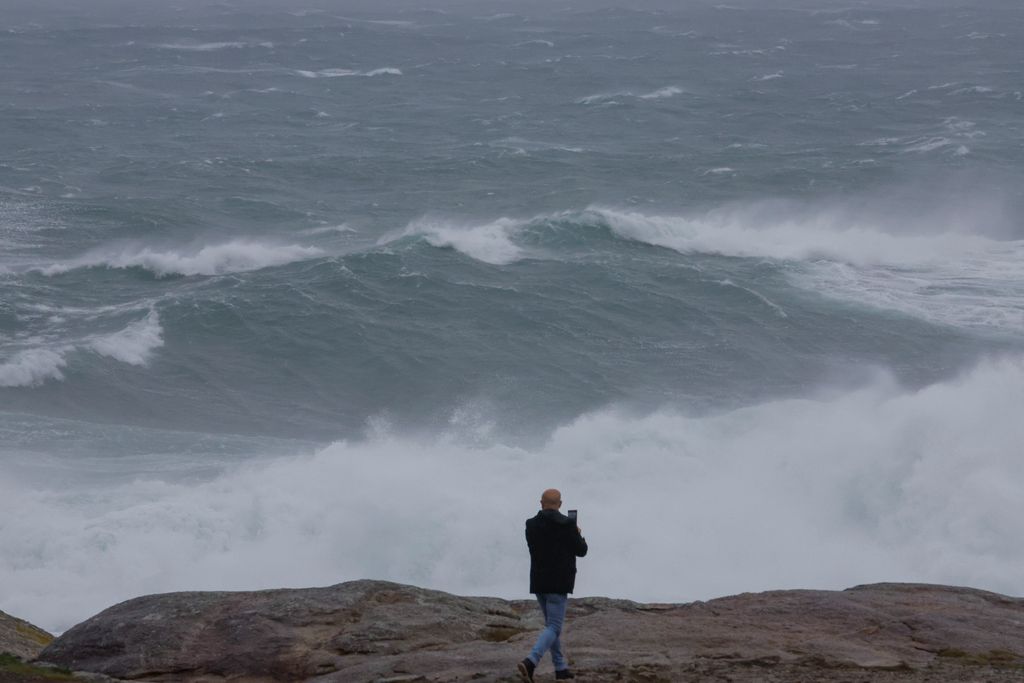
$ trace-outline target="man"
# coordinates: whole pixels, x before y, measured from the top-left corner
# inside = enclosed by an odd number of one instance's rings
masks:
[[[534,670],[546,652],[550,649],[557,680],[574,679],[561,648],[560,635],[566,612],[567,595],[573,592],[576,570],[576,557],[584,557],[589,549],[575,520],[560,513],[561,495],[557,489],[548,489],[541,494],[541,509],[536,516],[526,521],[526,538],[531,557],[530,592],[535,594],[545,619],[546,624],[529,656],[518,663],[518,672],[523,681],[532,682]]]

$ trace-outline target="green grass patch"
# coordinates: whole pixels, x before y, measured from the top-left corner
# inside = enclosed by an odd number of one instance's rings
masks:
[[[56,681],[72,681],[76,680],[73,676],[70,670],[57,668],[39,667],[28,664],[16,657],[7,653],[0,653],[0,671],[27,676]]]
[[[39,629],[24,623],[18,623],[15,627],[16,632],[34,641],[43,646],[49,645],[54,639],[51,635]]]
[[[936,653],[939,657],[956,661],[967,664],[1003,667],[1024,668],[1021,656],[1013,652],[1005,650],[992,650],[987,652],[971,653],[954,648],[945,648]]]

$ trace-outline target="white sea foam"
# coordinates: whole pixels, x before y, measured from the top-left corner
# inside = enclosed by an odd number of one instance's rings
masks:
[[[576,100],[576,104],[582,104],[586,105],[593,104],[615,99],[616,97],[627,96],[632,96],[632,93],[619,91],[621,92],[616,92],[600,93],[583,97]]]
[[[906,145],[903,151],[913,153],[924,153],[933,151],[954,144],[952,140],[946,137],[940,136],[933,136],[929,137],[921,138],[910,142]]]
[[[149,270],[159,277],[171,275],[215,275],[248,271],[316,258],[324,253],[321,249],[309,246],[280,244],[243,239],[237,239],[229,242],[192,248],[163,248],[135,245],[126,245],[119,247],[108,247],[93,251],[79,258],[38,269],[44,274],[53,275],[84,267],[131,268],[136,267]]]
[[[386,67],[382,68],[374,69],[363,73],[362,75],[369,77],[384,75],[402,76],[403,74],[400,69],[391,67]]]
[[[685,92],[685,90],[677,86],[668,86],[644,93],[636,93],[632,91],[617,91],[594,94],[577,99],[576,103],[585,105],[607,103],[618,98],[633,98],[646,100],[670,98]]]
[[[340,224],[338,225],[333,225],[323,226],[302,230],[303,234],[315,235],[324,234],[349,234],[358,232],[355,229],[345,224]]]
[[[763,75],[755,77],[751,80],[760,82],[773,80],[783,78],[785,74],[781,71]]]
[[[895,311],[938,324],[1019,335],[1024,331],[1024,242],[1012,242],[992,246],[986,249],[968,250],[958,257],[952,256],[925,264],[896,267],[886,267],[819,261],[792,277],[793,282],[819,294],[861,305]]]
[[[87,342],[90,349],[97,353],[131,365],[145,365],[155,349],[163,346],[162,329],[157,312],[153,310],[142,320],[130,324],[122,330],[111,334],[94,337]]]
[[[12,357],[0,363],[0,387],[24,387],[37,386],[49,380],[63,380],[62,370],[67,364],[65,356],[67,349],[56,349],[36,348],[22,350],[14,353]]]
[[[948,93],[951,96],[966,94],[986,94],[994,92],[995,89],[989,86],[966,86],[968,87],[959,88]]]
[[[891,234],[884,227],[868,219],[862,220],[843,211],[819,210],[773,210],[769,205],[753,204],[715,210],[691,216],[661,216],[606,209],[597,210],[617,234],[627,238],[688,253],[706,253],[743,257],[762,257],[799,261],[822,258],[860,264],[899,264],[929,262],[938,257],[956,257],[965,251],[990,246],[993,241],[980,237],[952,232],[940,234]]]
[[[990,238],[970,231],[985,227],[971,221],[999,220],[980,212],[973,216],[971,207],[947,211],[946,217],[930,214],[911,219],[891,217],[888,224],[876,217],[836,210],[777,210],[758,204],[691,216],[655,216],[599,209],[599,215],[621,236],[687,253],[705,253],[744,257],[765,257],[801,263],[801,267],[791,271],[792,282],[818,294],[861,305],[896,311],[935,323],[1015,334],[1024,333],[1024,240],[1009,241]]]
[[[65,377],[63,372],[78,352],[90,352],[132,365],[145,365],[155,350],[163,345],[162,330],[157,312],[152,309],[143,319],[130,323],[122,329],[112,333],[91,335],[83,338],[65,339],[56,343],[38,339],[37,346],[15,350],[7,360],[0,360],[0,387],[32,387],[41,385],[49,381],[63,381]],[[81,314],[79,309],[59,309],[43,306],[36,308],[44,313],[59,310],[66,313]],[[67,319],[60,315],[50,315],[47,320],[53,324],[61,324]],[[97,311],[91,310],[86,313],[95,316]]]
[[[214,51],[228,49],[237,49],[249,47],[256,45],[264,47],[272,47],[272,44],[260,43],[250,43],[238,41],[199,43],[184,42],[163,44],[157,45],[160,49],[186,51]]]
[[[584,148],[540,141],[536,141],[518,137],[508,137],[488,143],[491,146],[500,148],[513,150],[521,154],[525,154],[529,152],[546,151],[550,150],[574,153],[582,153],[586,151]]]
[[[329,68],[316,71],[302,70],[296,70],[295,73],[306,78],[327,78],[350,77],[372,77],[385,75],[402,76],[403,74],[400,69],[392,67],[384,67],[366,71],[362,71],[340,68]]]
[[[481,225],[463,226],[447,222],[424,219],[413,223],[404,231],[403,235],[418,235],[426,239],[428,243],[436,247],[452,248],[479,261],[495,265],[507,265],[520,259],[523,255],[523,250],[512,241],[513,233],[523,225],[519,222],[504,217],[495,221]],[[386,242],[389,238],[384,238],[381,242]]]
[[[0,603],[9,611],[57,632],[116,602],[136,595],[177,590],[226,590],[330,584],[356,578],[389,579],[470,594],[525,596],[528,564],[521,523],[533,513],[540,490],[555,484],[579,514],[592,553],[580,562],[576,593],[662,601],[703,599],[737,592],[781,588],[839,588],[875,581],[913,581],[975,586],[1016,595],[1022,592],[1024,516],[1024,460],[1018,456],[1024,437],[1024,361],[1010,359],[984,364],[963,377],[915,391],[901,389],[885,379],[854,393],[766,403],[715,416],[694,417],[669,409],[639,417],[606,410],[582,416],[531,450],[488,440],[469,445],[455,433],[412,439],[379,428],[370,440],[335,444],[318,452],[233,469],[204,483],[136,479],[88,489],[27,484],[5,469],[0,475],[0,518],[17,522],[0,526]]]
[[[682,88],[675,86],[666,86],[653,91],[638,95],[637,97],[641,99],[659,99],[670,98],[685,92]]]

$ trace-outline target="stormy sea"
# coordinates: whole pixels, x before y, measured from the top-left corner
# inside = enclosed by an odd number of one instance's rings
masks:
[[[1024,10],[1019,2],[918,0],[537,1],[129,0],[4,0],[0,21],[0,607],[57,632],[123,599],[154,592],[326,585],[357,578],[387,579],[466,594],[526,597],[528,563],[522,528],[545,487],[559,487],[591,544],[577,579],[577,594],[677,602],[772,588],[839,588],[875,581],[931,581],[1022,594],[1024,549]]]

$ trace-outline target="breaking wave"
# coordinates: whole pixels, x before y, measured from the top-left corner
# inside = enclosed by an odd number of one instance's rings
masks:
[[[0,387],[16,387],[37,386],[50,379],[63,380],[62,370],[66,365],[65,350],[41,349],[26,349],[17,352],[8,360],[0,364]]]
[[[58,632],[109,605],[135,595],[176,590],[246,589],[325,584],[370,576],[467,593],[524,596],[527,570],[521,527],[540,491],[555,483],[579,513],[593,553],[581,562],[577,594],[664,600],[702,599],[741,591],[791,587],[836,589],[871,581],[922,581],[977,586],[1015,595],[1024,590],[1019,571],[1024,552],[1017,540],[1024,532],[1024,460],[1018,457],[1024,431],[1018,408],[1024,401],[1024,361],[1008,359],[983,364],[964,376],[917,391],[904,390],[883,376],[865,389],[829,397],[774,401],[722,414],[698,417],[670,410],[639,416],[604,410],[579,417],[532,450],[501,443],[477,425],[469,443],[456,427],[435,437],[409,438],[382,426],[368,440],[337,443],[318,451],[232,469],[203,483],[146,478],[112,484],[93,496],[0,478],[0,501],[19,513],[20,524],[0,525],[0,544],[13,551],[0,555],[0,601],[9,610]],[[487,502],[482,508],[466,507],[467,496]]]
[[[113,333],[92,335],[76,340],[14,351],[9,360],[0,363],[0,387],[29,387],[38,386],[50,380],[60,381],[64,379],[63,370],[69,365],[69,356],[76,352],[87,351],[131,365],[141,366],[147,363],[155,350],[164,344],[159,316],[153,309],[143,319],[129,324],[124,328]]]
[[[401,235],[406,236],[420,236],[433,246],[443,248],[452,248],[474,259],[494,265],[507,265],[520,259],[525,251],[513,242],[513,235],[524,223],[506,218],[502,218],[479,226],[460,226],[449,222],[422,220],[411,224]],[[382,243],[392,242],[391,238],[385,238]]]
[[[130,324],[120,331],[110,334],[93,337],[87,341],[88,348],[98,354],[132,365],[141,366],[147,363],[155,349],[163,346],[162,329],[157,311],[153,310],[142,320]]]
[[[91,252],[77,259],[38,269],[45,275],[57,275],[77,268],[102,267],[116,269],[141,268],[161,277],[172,275],[217,275],[248,271],[316,258],[324,254],[323,250],[310,246],[277,244],[243,239],[238,239],[219,244],[202,246],[196,249],[163,249],[145,246],[128,245],[119,249],[105,248]]]
[[[407,227],[398,238],[419,237],[432,246],[452,249],[484,263],[506,266],[528,257],[559,259],[566,237],[579,244],[592,243],[603,230],[613,238],[671,249],[681,254],[777,260],[793,285],[842,301],[912,316],[938,324],[1006,332],[1024,332],[1024,240],[1000,240],[984,236],[986,215],[955,214],[919,216],[917,221],[890,216],[888,220],[844,210],[755,203],[688,215],[654,215],[597,207],[581,212],[546,214],[529,219],[502,218],[478,225],[433,219],[417,221]],[[732,171],[724,168],[708,171],[723,174]]]

